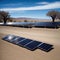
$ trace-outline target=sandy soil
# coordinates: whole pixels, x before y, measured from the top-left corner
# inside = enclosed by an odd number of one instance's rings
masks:
[[[25,28],[15,27],[11,27],[7,26],[9,27],[4,26],[0,26],[0,60],[60,60],[60,27],[59,29],[55,29],[41,28]],[[45,52],[41,50],[38,49],[34,51],[31,51],[26,49],[13,44],[7,42],[2,40],[2,37],[8,34],[13,34],[19,36],[25,37],[26,38],[30,38],[31,39],[40,41],[48,43],[54,45],[53,47],[55,48],[49,52]]]

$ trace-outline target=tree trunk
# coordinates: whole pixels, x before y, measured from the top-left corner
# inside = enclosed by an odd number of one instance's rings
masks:
[[[6,21],[4,19],[4,24],[6,24]]]
[[[6,24],[6,20],[4,20],[4,24]]]
[[[52,16],[52,22],[56,21],[55,20],[54,16],[53,18]]]
[[[6,17],[5,16],[3,20],[4,22],[5,25],[7,21]]]

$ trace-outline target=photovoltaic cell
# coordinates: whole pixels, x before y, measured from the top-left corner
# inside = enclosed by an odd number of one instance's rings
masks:
[[[47,52],[51,49],[53,45],[48,44],[44,43],[39,46],[37,47],[40,49]]]
[[[4,37],[3,40],[10,41],[14,39],[16,37],[13,35],[8,35]]]
[[[25,39],[26,38],[21,37],[17,37],[15,38],[11,41],[11,42],[15,44],[16,44],[21,41]]]
[[[6,36],[1,39],[5,40],[9,37],[7,36]]]
[[[41,45],[41,42],[35,41],[34,41],[29,44],[25,45],[26,48],[32,51],[35,51],[33,50],[37,49],[37,47],[40,43]]]
[[[27,44],[33,40],[29,39],[25,39],[25,40],[18,43],[18,45],[23,46],[23,48],[25,44]]]

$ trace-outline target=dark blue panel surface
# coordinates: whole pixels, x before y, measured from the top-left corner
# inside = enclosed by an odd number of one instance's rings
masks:
[[[15,38],[10,42],[17,44],[21,41],[25,39],[26,38],[21,37],[17,37]]]
[[[7,23],[6,26],[18,26],[23,27],[30,26],[34,27],[32,26],[39,27],[48,27],[53,28],[60,27],[60,22],[35,22],[37,23],[29,22],[9,22],[11,23]],[[1,24],[4,25],[6,24]]]
[[[25,39],[25,40],[18,43],[18,45],[23,46],[26,44],[27,44],[32,41],[34,40],[29,39]]]
[[[1,39],[5,40],[9,37],[7,36],[6,36]]]
[[[52,27],[50,28],[59,27],[60,26],[60,22],[38,22],[34,24],[36,27]]]
[[[15,44],[24,39],[25,39],[25,38],[17,36],[12,35],[8,35],[6,36],[2,39],[12,43],[16,43]]]
[[[48,44],[44,43],[42,45],[38,46],[38,48],[43,50],[47,52],[51,49],[53,45]]]
[[[25,45],[26,48],[33,51],[34,50],[36,49],[39,44],[41,44],[41,42],[35,41],[34,41],[29,44]]]
[[[3,40],[9,41],[13,40],[16,36],[12,35],[8,35],[4,37]]]

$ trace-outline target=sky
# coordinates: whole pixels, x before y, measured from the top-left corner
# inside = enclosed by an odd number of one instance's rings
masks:
[[[48,11],[54,10],[59,11],[60,11],[60,1],[58,0],[0,0],[0,11],[5,11],[9,12],[11,17],[17,18],[21,17],[32,18],[45,19],[49,19],[51,18],[46,15]]]

